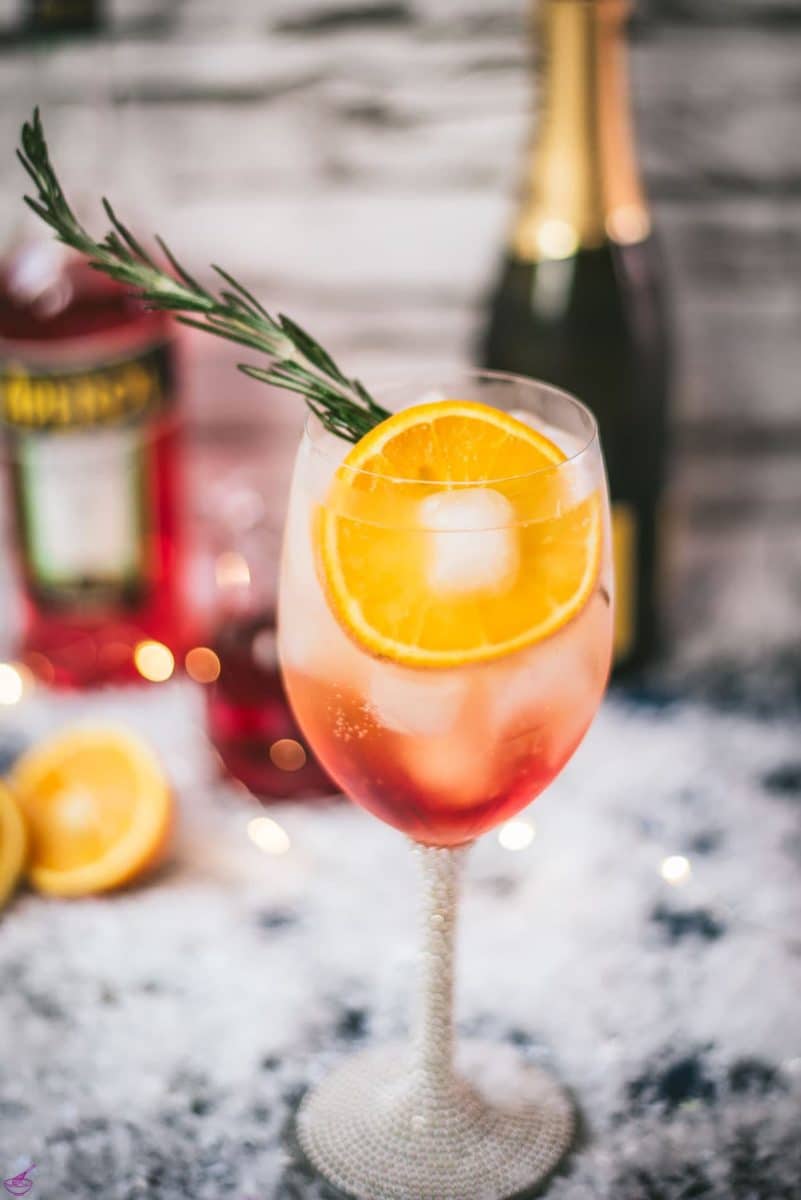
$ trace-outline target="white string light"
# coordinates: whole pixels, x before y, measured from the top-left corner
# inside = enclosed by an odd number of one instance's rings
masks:
[[[0,666],[0,705],[11,706],[19,702],[22,698],[25,688],[25,681],[22,673],[18,667],[13,664],[2,662]]]
[[[262,852],[274,855],[281,855],[287,853],[292,845],[288,834],[278,822],[268,817],[254,817],[248,822],[247,833],[249,838]]]
[[[663,859],[660,868],[660,873],[663,879],[668,883],[675,886],[686,882],[691,874],[691,863],[684,855],[672,855]]]
[[[505,823],[498,832],[498,841],[504,849],[515,851],[526,849],[534,840],[536,831],[532,823],[521,819],[514,819]]]
[[[151,682],[164,682],[172,676],[175,665],[174,657],[170,649],[162,643],[154,640],[146,640],[137,644],[134,651],[134,662],[137,670],[142,677]]]

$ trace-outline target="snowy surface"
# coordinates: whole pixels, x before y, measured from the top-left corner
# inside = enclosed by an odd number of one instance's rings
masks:
[[[583,1142],[549,1193],[556,1200],[792,1200],[799,1195],[801,1076],[801,774],[796,715],[667,700],[654,694],[609,700],[575,760],[529,814],[537,833],[528,849],[511,853],[490,835],[473,852],[466,878],[458,986],[461,1034],[493,1038],[553,1070],[573,1090],[584,1117]],[[322,1200],[332,1194],[309,1178],[295,1158],[286,1128],[302,1090],[339,1056],[367,1042],[403,1035],[415,964],[415,866],[400,837],[354,807],[338,804],[271,809],[292,840],[288,854],[271,858],[247,840],[246,825],[258,810],[231,787],[218,785],[202,734],[198,697],[180,684],[80,701],[35,700],[3,719],[0,748],[7,761],[25,741],[71,719],[123,719],[146,734],[161,752],[180,794],[183,820],[174,862],[152,883],[111,899],[58,904],[21,894],[0,926],[0,1167],[5,1177],[36,1161],[34,1199],[175,1200]],[[687,858],[690,876],[672,885],[660,873],[665,857]]]

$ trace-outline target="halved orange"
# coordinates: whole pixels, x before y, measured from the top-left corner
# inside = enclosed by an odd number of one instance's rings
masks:
[[[9,781],[27,821],[30,843],[28,874],[31,884],[42,892],[59,896],[81,896],[120,887],[160,862],[171,829],[173,805],[167,780],[154,754],[144,742],[127,731],[108,728],[70,730],[31,749],[18,762]]]
[[[2,907],[13,892],[23,868],[27,849],[27,840],[25,826],[15,798],[7,788],[0,784],[0,907]]]
[[[548,637],[578,613],[592,593],[599,570],[602,540],[601,506],[598,491],[576,498],[569,474],[556,469],[567,456],[543,434],[506,413],[472,401],[447,400],[411,407],[388,418],[356,444],[338,469],[315,526],[317,556],[328,600],[339,622],[355,641],[375,655],[415,667],[447,667],[498,658]]]

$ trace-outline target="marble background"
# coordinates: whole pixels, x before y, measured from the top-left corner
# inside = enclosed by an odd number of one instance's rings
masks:
[[[531,83],[523,23],[526,0],[236,0],[223,6],[212,0],[114,0],[109,6],[113,35],[94,45],[69,45],[43,56],[7,44],[0,55],[0,234],[9,235],[17,220],[21,175],[12,154],[21,117],[40,99],[58,160],[71,183],[109,194],[145,228],[157,227],[196,269],[214,258],[251,284],[271,305],[288,309],[369,379],[399,364],[469,359],[511,210],[521,155],[530,124]],[[789,0],[649,0],[638,7],[631,34],[633,90],[643,166],[666,251],[679,344],[667,598],[677,660],[696,665],[731,656],[757,658],[797,643],[801,589],[801,338],[801,136],[801,11]],[[231,373],[232,353],[202,340],[192,346],[191,402],[199,421],[224,419],[241,405],[261,407],[274,425],[275,522],[300,409],[291,399],[271,397]],[[98,101],[112,97],[111,115],[97,121]],[[6,25],[17,5],[4,3]]]

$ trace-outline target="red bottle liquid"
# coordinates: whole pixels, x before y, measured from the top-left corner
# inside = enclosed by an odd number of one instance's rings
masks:
[[[167,316],[148,311],[124,289],[48,244],[34,243],[10,256],[0,271],[0,416],[2,451],[23,606],[22,660],[45,681],[69,687],[137,679],[134,650],[141,641],[156,640],[179,652],[182,648],[179,585],[180,554],[175,343]]]
[[[338,791],[315,759],[289,708],[275,655],[275,624],[273,615],[266,611],[258,614],[243,615],[233,613],[221,623],[212,644],[219,661],[219,678],[209,686],[207,695],[209,735],[227,770],[263,800],[331,796]]]

